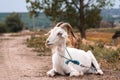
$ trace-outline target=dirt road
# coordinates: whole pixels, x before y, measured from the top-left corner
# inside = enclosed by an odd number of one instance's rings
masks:
[[[25,43],[26,39],[30,36],[18,36],[14,37],[6,36],[2,36],[3,39],[6,38],[7,40],[2,40],[4,41],[0,42],[0,80],[81,80],[79,79],[84,80],[120,80],[120,71],[103,71],[106,73],[103,76],[87,74],[85,76],[81,77],[71,77],[73,78],[66,76],[55,76],[54,78],[48,77],[46,76],[46,72],[50,69],[52,65],[51,64],[51,56],[39,56],[35,55],[38,53],[32,51],[32,49],[27,47],[26,47]]]

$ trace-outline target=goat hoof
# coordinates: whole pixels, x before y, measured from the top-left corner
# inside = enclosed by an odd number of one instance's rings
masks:
[[[99,70],[95,73],[98,75],[103,75],[103,71],[101,70]]]
[[[80,72],[80,76],[83,76],[85,74],[82,72]]]
[[[71,72],[70,75],[70,77],[79,77],[80,75],[80,73],[78,72]]]
[[[47,76],[52,77],[53,77],[55,76],[55,72],[52,70],[51,70],[47,72]]]

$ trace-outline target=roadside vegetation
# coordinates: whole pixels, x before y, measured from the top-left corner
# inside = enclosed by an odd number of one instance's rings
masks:
[[[50,49],[45,46],[45,42],[47,38],[47,36],[43,35],[47,32],[43,30],[40,30],[38,36],[35,35],[38,33],[38,32],[34,34],[30,35],[32,36],[26,40],[26,43],[28,47],[31,47],[35,49],[33,50],[38,52],[38,54],[36,55],[41,56],[45,56],[52,55],[50,53]]]
[[[80,46],[80,49],[82,49],[86,51],[90,50],[92,51],[99,62],[104,69],[113,70],[119,70],[120,72],[120,67],[118,66],[120,66],[119,62],[120,64],[120,47],[115,50],[111,48],[108,49],[104,47],[105,43],[107,45],[113,46],[112,40],[111,37],[113,34],[113,32],[111,33],[103,31],[104,32],[98,32],[95,30],[93,30],[95,31],[91,30],[87,32],[87,39],[94,42],[96,44],[94,45],[85,45],[81,43],[79,46]],[[39,53],[36,55],[43,56],[48,56],[53,54],[49,51],[51,50],[45,46],[45,42],[47,38],[48,37],[42,34],[44,34],[47,32],[43,31],[41,33],[41,30],[39,36],[29,38],[28,40],[27,38],[27,43],[26,41],[28,47],[30,47],[35,48],[33,49]],[[120,42],[119,40],[118,43],[119,42]],[[120,43],[118,44],[119,45]]]
[[[91,50],[94,54],[96,58],[101,65],[104,69],[116,70],[120,70],[119,66],[120,66],[119,62],[120,64],[120,48],[119,48],[116,50],[111,49],[107,49],[103,47],[104,45],[100,42],[98,42],[98,45],[90,46],[92,45],[80,45],[80,49],[82,49],[86,51]]]
[[[113,43],[112,37],[116,31],[120,31],[120,27],[118,26],[119,27],[109,28],[102,28],[92,29],[88,29],[87,31],[87,35],[86,33],[87,37],[87,41],[88,40],[95,42],[103,42],[101,43],[106,44],[110,46],[111,46],[115,45]],[[116,38],[118,39],[118,45],[120,48],[120,37]]]

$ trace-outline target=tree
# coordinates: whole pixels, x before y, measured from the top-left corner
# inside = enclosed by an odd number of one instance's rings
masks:
[[[95,27],[97,23],[98,24],[100,22],[101,18],[100,14],[101,8],[105,7],[106,6],[110,6],[111,5],[112,6],[113,5],[112,2],[113,4],[112,0],[67,0],[65,1],[67,5],[65,6],[69,6],[73,7],[76,12],[75,13],[79,14],[74,18],[78,20],[76,24],[77,28],[78,28],[81,34],[81,38],[86,38],[86,34],[85,33],[86,29],[87,29],[91,27]]]
[[[24,25],[23,26],[23,22],[22,22],[19,14],[17,13],[11,13],[10,15],[6,17],[5,22],[5,23],[8,28],[10,32],[17,32],[22,30]]]
[[[35,27],[35,18],[38,17],[39,13],[39,9],[41,9],[39,0],[33,0],[35,1],[30,0],[26,0],[26,3],[28,3],[27,8],[28,9],[30,18],[32,18],[33,30]]]
[[[86,34],[85,33],[86,29],[91,28],[89,27],[94,27],[98,24],[101,19],[100,13],[101,9],[106,7],[107,6],[112,6],[115,1],[116,0],[40,0],[39,3],[40,5],[39,6],[43,8],[39,9],[44,11],[46,15],[51,16],[53,21],[59,21],[63,20],[69,22],[74,26],[78,26],[77,27],[79,30],[81,34],[81,38],[86,38]],[[27,1],[29,2],[31,0]]]
[[[93,28],[99,27],[100,23],[102,19],[101,15],[100,14],[101,10],[97,8],[93,8],[95,9],[87,10],[86,13],[86,19],[85,17],[86,21],[85,19],[87,25],[85,26],[88,28],[92,27]]]

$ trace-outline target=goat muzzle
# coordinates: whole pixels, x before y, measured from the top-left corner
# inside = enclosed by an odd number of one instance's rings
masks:
[[[45,46],[49,47],[50,46],[54,44],[49,43],[51,42],[47,40],[45,44]]]

